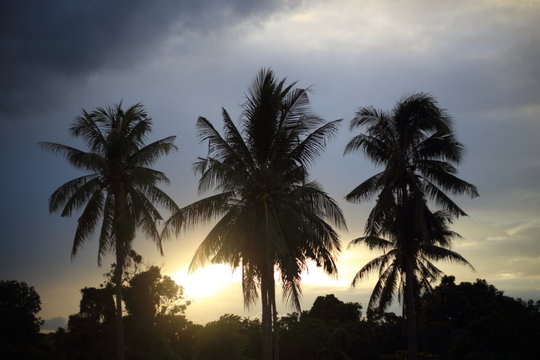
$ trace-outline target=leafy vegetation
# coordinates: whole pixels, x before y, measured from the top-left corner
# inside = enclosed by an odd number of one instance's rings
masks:
[[[11,280],[12,281],[0,281],[0,317],[3,323],[0,334],[0,345],[4,357],[9,359],[30,358],[39,354],[38,341],[38,336],[40,325],[44,322],[36,316],[41,309],[41,301],[39,296],[35,289],[23,282]]]
[[[418,298],[423,304],[419,319],[419,358],[443,360],[474,359],[534,359],[537,351],[535,344],[540,334],[540,300],[526,302],[506,296],[484,280],[455,284],[454,276],[443,277],[433,291]],[[126,325],[126,358],[130,360],[149,359],[166,360],[262,359],[260,345],[262,330],[260,321],[227,314],[203,326],[194,324],[185,318],[181,290],[161,292],[161,283],[168,287],[168,277],[161,275],[160,269],[154,266],[138,273],[124,282],[124,291],[142,299],[150,311],[129,313],[123,318]],[[407,355],[403,339],[404,319],[392,313],[369,311],[364,316],[361,304],[344,302],[331,294],[317,298],[309,310],[282,316],[278,322],[281,359],[343,359],[360,360],[405,359]],[[115,356],[113,286],[107,281],[98,288],[87,287],[81,290],[80,312],[69,317],[68,330],[60,329],[54,333],[40,335],[33,329],[30,336],[20,337],[17,343],[7,341],[9,334],[4,334],[2,352],[3,357],[13,359],[109,359]],[[4,325],[5,329],[16,329],[19,319],[11,316]],[[13,308],[15,297],[1,303],[0,311]],[[133,285],[140,281],[130,282],[133,278],[150,280],[142,282],[156,286]],[[155,310],[164,308],[176,310],[164,313]],[[26,316],[35,315],[28,307]],[[40,299],[36,292],[29,298]]]

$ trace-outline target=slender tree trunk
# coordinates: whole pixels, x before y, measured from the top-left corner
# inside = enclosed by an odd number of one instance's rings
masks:
[[[272,318],[272,333],[273,345],[272,343],[273,351],[273,360],[279,360],[279,342],[278,321],[276,305],[275,286],[274,274],[272,272],[270,280],[270,288],[269,290],[271,306]]]
[[[114,274],[115,289],[116,301],[116,322],[117,344],[117,352],[118,360],[124,360],[124,334],[123,321],[122,312],[123,314],[122,305],[122,277],[124,264],[124,260],[122,254],[123,252],[119,249],[119,245],[117,243],[116,256],[116,266]]]
[[[416,322],[416,318],[414,288],[414,279],[413,268],[410,259],[406,260],[407,264],[406,273],[405,296],[406,303],[405,307],[406,309],[407,331],[407,340],[408,360],[417,360],[417,345]]]
[[[270,313],[271,305],[269,299],[268,293],[269,283],[266,271],[261,278],[261,292],[262,314],[262,360],[272,360],[272,340],[271,317],[271,311]]]
[[[406,316],[407,338],[407,351],[409,360],[417,360],[417,347],[416,324],[414,287],[415,285],[415,277],[414,279],[416,249],[415,238],[414,218],[415,210],[414,205],[411,209],[411,200],[406,186],[403,186],[399,196],[398,223],[399,231],[404,253],[405,276],[404,303],[406,312],[402,315]]]
[[[116,264],[114,275],[116,302],[116,322],[117,344],[117,352],[118,360],[124,360],[125,356],[123,319],[122,300],[122,279],[124,270],[126,251],[125,239],[126,239],[126,224],[123,219],[126,215],[126,203],[124,194],[121,190],[121,186],[115,185],[112,189],[115,201],[114,216],[114,226]]]

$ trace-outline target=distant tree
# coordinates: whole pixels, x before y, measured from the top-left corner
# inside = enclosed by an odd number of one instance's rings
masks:
[[[283,360],[294,360],[298,359],[309,360],[317,360],[319,356],[327,346],[333,328],[320,318],[302,316],[289,318],[287,322],[287,327],[282,329],[280,336],[280,358]]]
[[[151,321],[159,316],[183,314],[186,307],[183,297],[183,288],[175,283],[169,276],[163,276],[159,267],[155,266],[150,266],[147,270],[136,274],[129,280],[128,285],[124,290],[124,298],[126,305],[126,309],[131,316],[140,320]]]
[[[317,297],[311,309],[300,314],[294,313],[281,317],[280,322],[280,336],[282,341],[280,354],[284,360],[291,359],[350,359],[349,351],[352,344],[351,332],[358,330],[358,326],[361,322],[361,305],[357,303],[344,303],[331,294]]]
[[[113,297],[114,293],[114,288],[110,286],[100,288],[90,287],[86,287],[81,290],[82,297],[80,303],[80,309],[79,313],[69,316],[68,325],[68,332],[66,335],[58,334],[64,339],[66,355],[68,359],[78,359],[82,360],[87,359],[103,360],[112,358],[115,352],[114,341],[114,323],[116,311]]]
[[[113,321],[115,314],[115,306],[113,298],[114,291],[111,285],[103,288],[85,288],[81,289],[82,297],[80,304],[80,310],[79,314],[83,317],[91,320],[96,323],[104,323]]]
[[[39,294],[30,286],[23,282],[12,280],[8,281],[2,280],[0,283],[0,318],[3,324],[1,328],[2,334],[1,338],[16,341],[30,342],[35,340],[43,322],[40,318],[36,316],[41,309],[41,302]]]
[[[364,181],[346,196],[347,201],[358,202],[368,200],[377,194],[377,200],[369,215],[365,228],[365,236],[352,243],[363,242],[373,248],[388,248],[401,253],[393,258],[398,260],[400,266],[387,266],[392,256],[375,259],[357,274],[355,280],[360,278],[371,268],[385,269],[380,274],[381,281],[374,291],[375,297],[385,302],[392,298],[391,294],[402,284],[407,331],[409,359],[416,359],[416,330],[415,297],[422,282],[426,284],[433,272],[436,276],[437,270],[426,263],[426,269],[418,268],[421,243],[431,244],[429,219],[433,214],[426,205],[427,199],[442,207],[451,216],[466,215],[464,211],[451,200],[445,192],[456,194],[467,194],[473,197],[478,195],[476,187],[456,176],[457,166],[462,159],[463,147],[454,136],[452,120],[445,110],[440,108],[434,98],[421,92],[400,100],[390,113],[370,107],[361,108],[351,122],[351,130],[364,127],[366,131],[353,137],[345,148],[345,153],[361,151],[375,164],[385,166],[382,171]],[[432,253],[434,259],[460,259],[447,252],[438,254]],[[381,242],[389,236],[391,244]],[[443,245],[438,251],[445,251]]]
[[[242,358],[247,345],[248,338],[242,331],[243,325],[241,317],[236,315],[226,314],[221,316],[219,320],[210,322],[200,330],[197,336],[198,340],[196,350],[195,360],[211,360],[215,359],[226,360],[237,360]]]
[[[36,315],[41,309],[41,301],[37,292],[30,286],[24,282],[12,280],[2,280],[0,283],[0,318],[2,322],[0,333],[0,357],[12,359],[20,359],[31,358],[36,355],[37,351],[38,338],[40,327],[44,322]]]
[[[71,256],[75,256],[82,245],[91,238],[101,219],[101,224],[99,233],[98,264],[100,264],[102,255],[110,251],[116,254],[116,272],[114,278],[116,293],[116,315],[118,359],[123,360],[124,356],[122,313],[122,278],[125,265],[137,229],[142,230],[146,236],[153,240],[162,252],[161,239],[155,223],[162,219],[155,205],[160,205],[172,211],[179,210],[173,200],[156,186],[160,183],[168,183],[168,179],[162,172],[154,170],[149,167],[160,157],[175,150],[174,135],[146,145],[147,134],[151,131],[152,121],[141,104],[136,104],[124,110],[121,103],[113,107],[97,109],[91,112],[83,111],[82,115],[76,117],[70,131],[72,136],[83,139],[91,150],[87,152],[65,145],[47,142],[39,143],[44,149],[63,156],[76,168],[90,173],[69,181],[54,191],[49,200],[49,212],[61,212],[61,216],[70,216],[74,210],[83,208],[75,234]]]
[[[473,283],[463,282],[457,285],[453,276],[443,278],[433,292],[424,295],[423,300],[424,304],[421,315],[424,325],[420,334],[423,347],[430,352],[439,354],[440,358],[445,360],[462,359],[532,359],[538,356],[537,341],[540,337],[540,314],[538,306],[539,302],[526,302],[506,296],[492,285],[480,279]]]
[[[311,309],[307,312],[307,316],[320,319],[328,322],[331,321],[335,321],[341,323],[356,322],[360,321],[362,306],[358,303],[345,303],[338,299],[332,294],[324,296],[318,296],[315,301]]]
[[[148,266],[145,271],[139,269],[131,273],[124,284],[124,299],[128,315],[126,319],[126,334],[127,354],[130,359],[178,359],[193,347],[193,344],[189,344],[185,333],[190,326],[184,315],[187,304],[183,297],[183,288],[175,283],[170,277],[161,274],[161,269],[157,266]]]
[[[213,188],[217,193],[185,207],[168,219],[166,231],[178,231],[215,218],[220,218],[198,248],[190,266],[191,270],[209,263],[226,263],[242,269],[242,284],[245,306],[252,306],[258,297],[257,288],[260,288],[262,309],[263,360],[278,359],[277,318],[274,271],[279,270],[285,296],[298,311],[299,305],[301,272],[307,268],[307,260],[312,260],[330,274],[337,272],[334,256],[340,248],[339,237],[333,226],[345,228],[345,220],[337,203],[315,182],[309,180],[309,167],[323,151],[329,138],[337,132],[339,121],[325,122],[310,112],[307,89],[294,89],[294,83],[286,85],[285,79],[278,81],[271,70],[262,69],[250,89],[244,106],[240,130],[234,125],[227,112],[223,109],[224,135],[220,134],[207,119],[200,117],[197,122],[200,138],[208,142],[209,156],[199,159],[194,168],[200,174],[199,189],[203,193]]]
[[[187,305],[184,301],[182,287],[176,284],[170,277],[162,275],[159,266],[150,266],[145,270],[141,270],[142,258],[132,250],[130,265],[125,271],[123,286],[124,300],[128,314],[124,319],[126,326],[125,340],[126,344],[126,358],[133,360],[144,359],[171,359],[190,358],[193,353],[193,338],[195,331],[192,324],[185,319],[184,312]],[[69,317],[68,328],[69,332],[65,335],[59,334],[65,344],[67,359],[111,359],[114,349],[112,341],[114,332],[115,307],[113,298],[114,290],[113,278],[115,271],[113,264],[112,270],[104,275],[106,280],[99,288],[85,288],[81,290],[80,312]]]

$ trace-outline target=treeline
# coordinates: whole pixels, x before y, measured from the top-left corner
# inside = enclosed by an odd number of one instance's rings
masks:
[[[484,280],[456,284],[454,276],[446,276],[433,291],[418,298],[418,304],[422,305],[418,318],[418,337],[419,359],[533,359],[537,355],[536,342],[540,335],[540,301],[524,301],[506,296]],[[158,267],[152,266],[125,279],[124,288],[127,314],[123,319],[125,329],[126,359],[133,360],[153,359],[162,360],[261,359],[261,324],[259,320],[227,314],[203,326],[189,321],[185,316],[186,303],[183,298],[182,289],[167,276],[163,276]],[[39,334],[38,329],[41,322],[36,316],[40,308],[39,295],[24,283],[13,281],[1,281],[1,315],[4,322],[2,329],[2,359],[90,359],[97,360],[114,358],[116,353],[115,324],[114,289],[109,278],[98,288],[83,287],[79,313],[70,316],[67,329],[59,328],[55,333]],[[369,311],[365,313],[359,303],[345,303],[331,294],[318,297],[309,310],[280,317],[278,321],[279,355],[281,359],[374,359],[385,360],[406,358],[405,327],[403,318],[393,313]]]

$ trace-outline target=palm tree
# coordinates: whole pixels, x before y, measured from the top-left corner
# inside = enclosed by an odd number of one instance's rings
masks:
[[[415,256],[421,254],[420,247],[434,242],[430,237],[429,209],[427,209],[426,200],[430,200],[444,210],[450,216],[463,216],[467,214],[444,192],[455,194],[467,194],[472,197],[479,196],[476,187],[456,176],[458,163],[462,160],[463,147],[454,137],[452,119],[437,103],[430,95],[418,93],[405,98],[398,102],[390,113],[370,107],[361,108],[351,122],[351,130],[360,127],[365,127],[365,132],[353,137],[345,149],[345,153],[361,150],[374,164],[385,166],[382,171],[364,181],[346,196],[347,201],[360,202],[369,199],[378,194],[374,208],[370,212],[365,229],[366,237],[372,240],[388,235],[401,256],[399,267],[394,267],[395,271],[399,270],[403,281],[404,303],[408,327],[408,341],[409,357],[416,360],[416,332],[414,294],[420,289],[416,289],[415,274],[422,275],[422,269]],[[382,284],[393,290],[394,283],[383,279]],[[387,301],[386,294],[381,293],[383,303]],[[447,259],[457,259],[452,255],[447,254]],[[425,283],[424,279],[419,279],[420,283]],[[381,265],[387,264],[381,259]],[[390,255],[385,261],[391,260]]]
[[[122,314],[122,277],[137,229],[141,230],[147,236],[155,242],[160,252],[163,253],[160,234],[156,226],[157,221],[162,219],[155,205],[163,206],[171,211],[177,211],[178,207],[172,199],[155,185],[169,182],[165,174],[149,167],[160,157],[177,149],[174,143],[175,135],[145,145],[146,136],[151,130],[152,121],[141,104],[136,104],[123,111],[121,103],[113,107],[97,109],[91,112],[83,110],[82,115],[76,117],[70,129],[71,135],[84,140],[90,149],[86,152],[66,145],[47,142],[40,143],[42,148],[64,157],[76,168],[90,173],[67,182],[54,191],[49,200],[49,212],[60,212],[62,216],[70,216],[74,210],[83,209],[78,221],[71,254],[72,259],[84,243],[90,240],[100,220],[98,260],[100,266],[102,256],[108,252],[115,252],[116,260],[114,275],[116,291],[116,310],[119,360],[124,358]]]
[[[310,112],[307,89],[294,89],[295,82],[285,86],[285,79],[277,82],[271,69],[263,69],[259,73],[249,91],[243,110],[240,131],[223,108],[224,135],[220,134],[207,119],[201,117],[196,121],[201,141],[208,141],[209,151],[207,157],[199,159],[193,167],[200,176],[199,192],[215,189],[216,193],[181,209],[166,222],[165,235],[215,218],[219,220],[197,249],[190,266],[191,271],[208,263],[226,263],[235,268],[241,268],[244,303],[246,307],[252,306],[258,297],[257,287],[260,287],[262,310],[263,342],[263,360],[278,359],[277,324],[274,271],[279,269],[284,297],[299,309],[301,272],[306,268],[308,259],[313,260],[329,274],[337,273],[334,256],[340,248],[338,235],[332,226],[345,227],[343,215],[336,202],[323,191],[319,185],[308,178],[309,167],[324,149],[327,139],[337,131],[339,120],[326,123]]]
[[[371,250],[376,249],[384,252],[383,255],[377,257],[366,264],[355,275],[352,284],[354,286],[374,271],[378,271],[379,277],[370,297],[368,311],[384,312],[390,306],[396,291],[399,297],[404,293],[405,277],[405,259],[408,254],[405,246],[398,238],[393,217],[389,216],[386,220],[390,223],[384,227],[383,234],[388,240],[377,236],[369,235],[352,240],[350,245],[365,245]],[[415,252],[412,256],[414,260],[414,270],[413,275],[416,292],[423,291],[428,292],[432,290],[431,284],[442,276],[443,272],[434,265],[432,261],[445,260],[466,265],[474,270],[471,264],[459,254],[449,249],[454,238],[461,238],[459,234],[450,230],[449,226],[452,222],[452,216],[444,210],[433,212],[425,205],[423,216],[428,225],[426,237],[419,234],[415,235],[416,243]],[[414,222],[415,213],[410,212],[409,222]],[[420,294],[416,293],[415,298]]]

